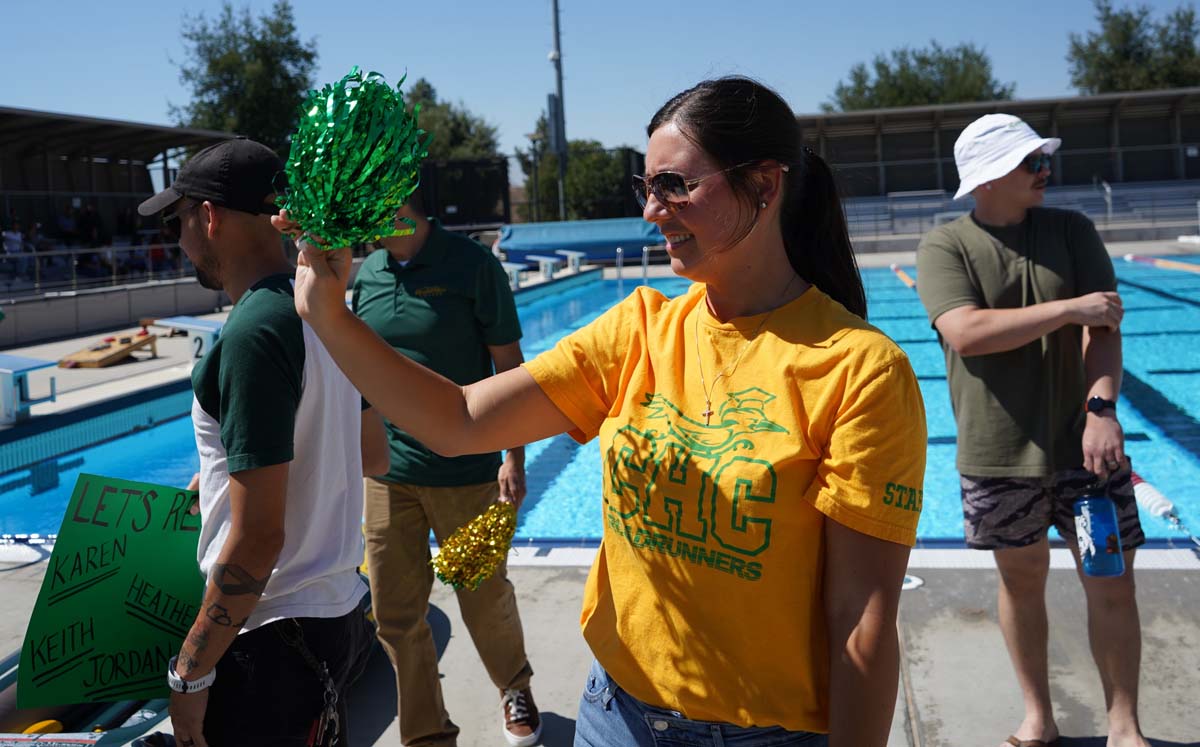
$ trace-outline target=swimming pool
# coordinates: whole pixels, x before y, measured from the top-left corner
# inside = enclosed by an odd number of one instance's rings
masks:
[[[1200,275],[1116,261],[1126,312],[1123,328],[1126,372],[1120,407],[1128,451],[1139,474],[1173,500],[1184,523],[1196,530],[1200,523],[1200,379]],[[183,486],[198,467],[189,419],[180,418],[91,447],[45,460],[32,468],[0,475],[0,533],[56,532],[76,477],[83,472]],[[907,350],[925,399],[929,432],[928,463],[919,536],[923,543],[962,542],[962,528],[955,457],[955,429],[946,385],[943,355],[914,291],[906,287],[887,269],[863,270],[871,321]],[[599,446],[594,442],[581,446],[565,435],[531,444],[527,449],[529,495],[522,508],[516,540],[595,541],[601,534]],[[525,356],[529,359],[552,346],[564,335],[591,321],[634,288],[637,282],[627,279],[589,282],[534,299],[518,298]],[[1153,539],[1181,539],[1163,520],[1142,514],[1147,536]],[[689,283],[679,278],[651,279],[650,284],[670,296],[683,292]]]

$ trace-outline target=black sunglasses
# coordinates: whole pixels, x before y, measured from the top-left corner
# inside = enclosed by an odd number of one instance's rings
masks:
[[[1039,152],[1026,157],[1022,163],[1029,172],[1036,175],[1044,169],[1050,168],[1052,160],[1051,156],[1045,153]]]
[[[676,211],[686,208],[690,201],[690,191],[706,179],[717,174],[722,174],[757,163],[752,161],[743,163],[692,179],[687,179],[677,173],[665,171],[648,178],[640,175],[633,175],[632,186],[638,205],[645,208],[650,192],[667,210]]]

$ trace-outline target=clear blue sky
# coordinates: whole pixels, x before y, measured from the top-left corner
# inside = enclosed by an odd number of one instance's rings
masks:
[[[928,0],[741,0],[560,0],[567,136],[599,140],[603,145],[645,147],[644,123],[667,98],[703,78],[731,73],[753,75],[780,91],[798,113],[817,111],[853,64],[903,45],[977,43],[990,54],[998,80],[1015,83],[1018,99],[1072,95],[1065,56],[1070,32],[1096,28],[1091,0],[1010,0],[1003,2]],[[498,127],[503,151],[523,146],[553,87],[551,0],[293,0],[300,37],[318,41],[318,84],[336,80],[354,65],[383,73],[393,82],[403,74],[430,79],[442,98],[457,101]],[[179,83],[175,61],[185,56],[178,27],[184,14],[202,11],[213,17],[220,6],[217,1],[121,0],[8,1],[3,15],[4,45],[0,52],[0,105],[169,125],[168,103],[185,104],[190,93]],[[1151,2],[1157,18],[1185,1]],[[270,0],[250,0],[255,15],[270,9]]]

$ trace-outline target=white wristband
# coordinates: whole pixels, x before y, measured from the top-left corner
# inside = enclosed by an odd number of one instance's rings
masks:
[[[215,680],[216,674],[215,667],[206,674],[198,679],[191,681],[184,680],[174,671],[178,656],[170,658],[167,675],[168,685],[172,691],[183,694],[197,692],[206,689],[212,685]]]

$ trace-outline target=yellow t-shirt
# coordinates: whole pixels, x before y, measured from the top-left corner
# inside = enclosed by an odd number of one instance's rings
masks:
[[[525,366],[539,385],[576,427],[570,434],[581,443],[599,434],[603,466],[603,540],[586,586],[581,623],[592,652],[616,682],[634,697],[693,719],[828,732],[829,655],[822,603],[823,523],[825,516],[860,532],[897,543],[913,544],[920,511],[927,439],[921,394],[906,356],[891,340],[814,287],[772,314],[755,339],[763,314],[720,324],[708,311],[702,284],[673,300],[645,287]],[[708,409],[700,373],[712,391]]]

